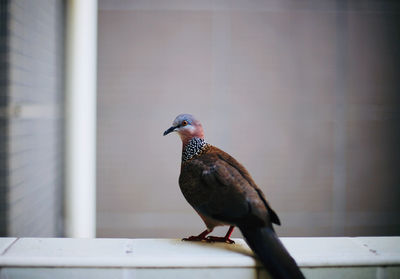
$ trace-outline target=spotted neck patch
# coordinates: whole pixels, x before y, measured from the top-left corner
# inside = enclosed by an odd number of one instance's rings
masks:
[[[191,139],[185,147],[182,153],[182,162],[183,162],[187,161],[200,154],[209,147],[209,144],[204,141],[204,139],[198,138],[194,137],[196,138]]]

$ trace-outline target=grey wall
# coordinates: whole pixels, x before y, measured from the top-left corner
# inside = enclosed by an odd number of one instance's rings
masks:
[[[400,6],[391,1],[129,1],[99,1],[98,148],[98,207],[97,232],[100,237],[122,236],[127,237],[181,237],[199,232],[204,228],[201,220],[185,201],[178,187],[181,144],[177,136],[161,137],[178,113],[187,112],[195,114],[203,123],[208,141],[233,155],[246,166],[281,218],[283,225],[276,230],[283,236],[370,235],[392,235],[400,233],[400,175],[398,168],[400,159],[399,138],[399,105],[400,41],[398,29]]]
[[[5,212],[3,216],[7,221],[2,224],[2,235],[19,236],[56,236],[62,234],[62,181],[63,167],[62,142],[63,128],[62,113],[63,95],[62,86],[63,48],[63,1],[49,0],[32,1],[26,0],[17,0],[13,1],[3,1],[7,36],[2,38],[2,49],[6,63],[2,66],[1,95],[1,123],[5,123],[2,127],[1,135],[3,148],[1,153],[2,199],[5,203]]]

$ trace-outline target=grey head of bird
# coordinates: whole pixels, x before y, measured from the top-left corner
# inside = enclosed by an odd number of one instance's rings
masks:
[[[165,136],[170,133],[173,132],[177,132],[180,137],[182,141],[184,146],[192,139],[195,138],[204,139],[204,132],[201,124],[193,115],[189,114],[181,114],[177,116],[173,122],[172,126],[166,130],[163,134]]]

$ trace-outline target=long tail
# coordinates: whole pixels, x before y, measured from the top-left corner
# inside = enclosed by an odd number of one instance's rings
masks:
[[[239,226],[239,227],[247,243],[257,256],[274,279],[296,279],[305,278],[301,272],[294,259],[290,255],[281,242],[272,228],[268,227],[255,227]]]

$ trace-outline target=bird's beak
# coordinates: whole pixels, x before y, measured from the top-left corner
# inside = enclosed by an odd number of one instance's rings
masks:
[[[170,133],[175,131],[175,129],[179,128],[176,126],[171,126],[170,128],[166,130],[163,134],[165,136]]]

